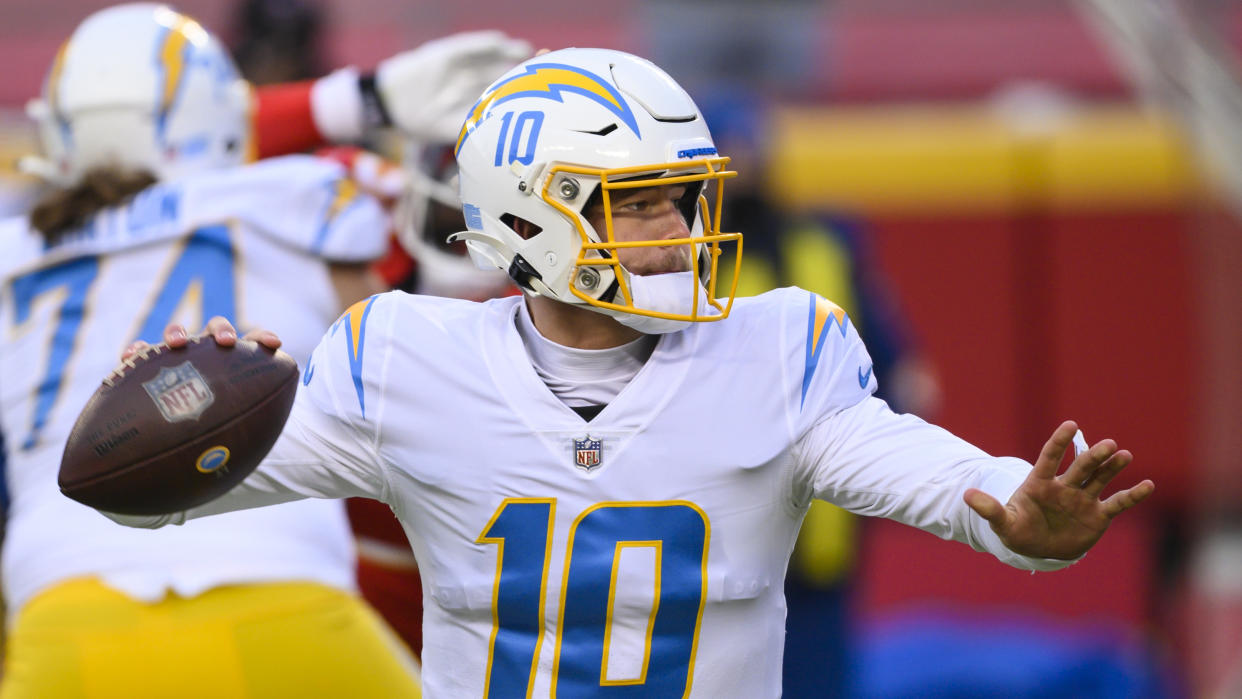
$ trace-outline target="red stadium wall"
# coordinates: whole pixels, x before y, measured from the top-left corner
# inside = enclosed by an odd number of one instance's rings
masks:
[[[1121,518],[1085,560],[1062,573],[1030,575],[922,532],[885,521],[867,521],[859,556],[859,603],[864,618],[931,604],[975,609],[1040,611],[1059,619],[1147,628],[1158,622],[1159,542],[1167,516],[1185,512],[1200,494],[1200,409],[1207,374],[1194,227],[1203,193],[1176,131],[1131,112],[1087,109],[1030,136],[985,107],[918,108],[905,116],[889,111],[791,109],[779,117],[772,191],[793,207],[856,211],[867,223],[878,259],[919,342],[940,373],[944,404],[935,421],[988,451],[1033,460],[1052,429],[1063,419],[1076,419],[1090,441],[1110,436],[1137,455],[1122,482],[1151,478],[1159,484],[1153,503]]]
[[[1193,398],[1200,368],[1190,283],[1185,214],[1165,211],[1060,215],[1041,222],[1039,234],[1018,218],[878,218],[871,221],[879,258],[944,385],[944,403],[937,422],[990,452],[1033,460],[1044,439],[1063,418],[1077,419],[1090,440],[1110,436],[1137,454],[1125,481],[1152,478],[1159,484],[1159,506],[1179,509],[1191,496]],[[1149,622],[1154,605],[1156,513],[1140,510],[1120,519],[1085,560],[1062,574],[1033,576],[915,530],[887,522],[869,522],[861,550],[860,590],[863,614],[929,602],[993,606],[1013,605],[1013,601],[1066,618],[1098,617],[1141,628]]]
[[[1193,483],[1185,477],[1192,444],[1193,397],[1200,370],[1186,213],[1158,210],[1049,216],[1036,231],[1018,218],[873,218],[871,227],[882,266],[896,288],[910,321],[942,375],[946,397],[938,422],[989,451],[1033,459],[1045,438],[1062,418],[1076,418],[1089,438],[1114,437],[1138,456],[1128,477],[1158,479],[1160,500],[1171,506],[1187,502]]]

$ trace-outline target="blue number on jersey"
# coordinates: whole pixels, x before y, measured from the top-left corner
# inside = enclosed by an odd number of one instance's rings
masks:
[[[87,312],[86,300],[99,269],[98,257],[82,257],[14,279],[15,321],[18,326],[29,318],[36,300],[44,294],[65,290],[49,349],[46,371],[37,388],[30,432],[22,443],[23,451],[35,446],[61,390],[65,371],[77,343],[77,336]],[[233,253],[226,224],[200,228],[191,235],[145,319],[138,337],[149,342],[160,342],[164,326],[170,321],[193,283],[201,293],[202,317],[204,321],[213,315],[222,315],[235,321]]]
[[[527,687],[533,679],[538,651],[543,634],[546,581],[555,505],[553,500],[508,499],[501,504],[478,539],[478,543],[498,544],[497,582],[494,587],[493,628],[488,666],[488,698],[527,697]]]
[[[92,283],[98,273],[98,260],[92,257],[74,259],[56,266],[39,270],[15,279],[12,286],[15,303],[15,324],[20,325],[28,319],[37,298],[46,293],[64,290],[64,296],[48,351],[46,371],[36,390],[32,426],[21,447],[24,451],[34,447],[60,392],[64,372],[76,343],[76,338],[86,313],[86,300]]]
[[[570,532],[552,680],[554,695],[574,696],[625,695],[643,697],[683,697],[689,688],[705,594],[705,572],[709,533],[706,514],[692,503],[680,501],[652,503],[600,503],[581,513]],[[505,500],[479,538],[480,543],[498,543],[500,557],[493,613],[494,625],[487,680],[487,697],[526,697],[532,686],[542,630],[551,526],[555,501]],[[607,666],[618,558],[625,546],[651,546],[656,552],[654,608],[640,677],[610,680]]]
[[[162,342],[164,327],[171,322],[188,293],[197,292],[201,297],[201,322],[205,324],[213,316],[223,316],[236,324],[236,314],[234,280],[234,254],[227,225],[219,224],[198,229],[188,238],[183,252],[173,267],[147,315],[136,338],[152,343]]]

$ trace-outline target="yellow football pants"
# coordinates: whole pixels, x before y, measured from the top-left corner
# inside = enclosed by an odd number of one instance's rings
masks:
[[[156,604],[139,603],[91,578],[63,583],[35,597],[22,611],[11,630],[0,689],[0,699],[107,699],[343,697],[380,698],[419,697],[417,665],[407,650],[371,609],[349,594],[324,585],[309,583],[247,585],[217,588],[192,599],[171,596]]]

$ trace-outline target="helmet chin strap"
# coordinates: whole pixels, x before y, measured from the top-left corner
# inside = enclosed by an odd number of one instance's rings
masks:
[[[718,315],[717,311],[709,305],[707,292],[693,272],[679,272],[654,275],[630,275],[628,280],[634,307],[646,310],[675,315],[690,315],[696,312],[700,316]],[[645,334],[663,334],[680,331],[692,325],[691,321],[669,319],[589,306],[593,310],[611,316],[621,324]],[[696,286],[698,303],[696,310],[694,302]]]

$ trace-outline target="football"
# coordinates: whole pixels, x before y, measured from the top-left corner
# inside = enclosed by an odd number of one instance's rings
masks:
[[[102,382],[77,419],[63,453],[58,480],[61,491],[70,498],[100,510],[127,515],[154,515],[181,511],[215,499],[244,479],[270,450],[289,416],[298,383],[297,363],[287,354],[240,338],[234,347],[222,347],[209,337],[199,335],[182,348],[171,349],[165,344],[153,345],[127,360]]]

